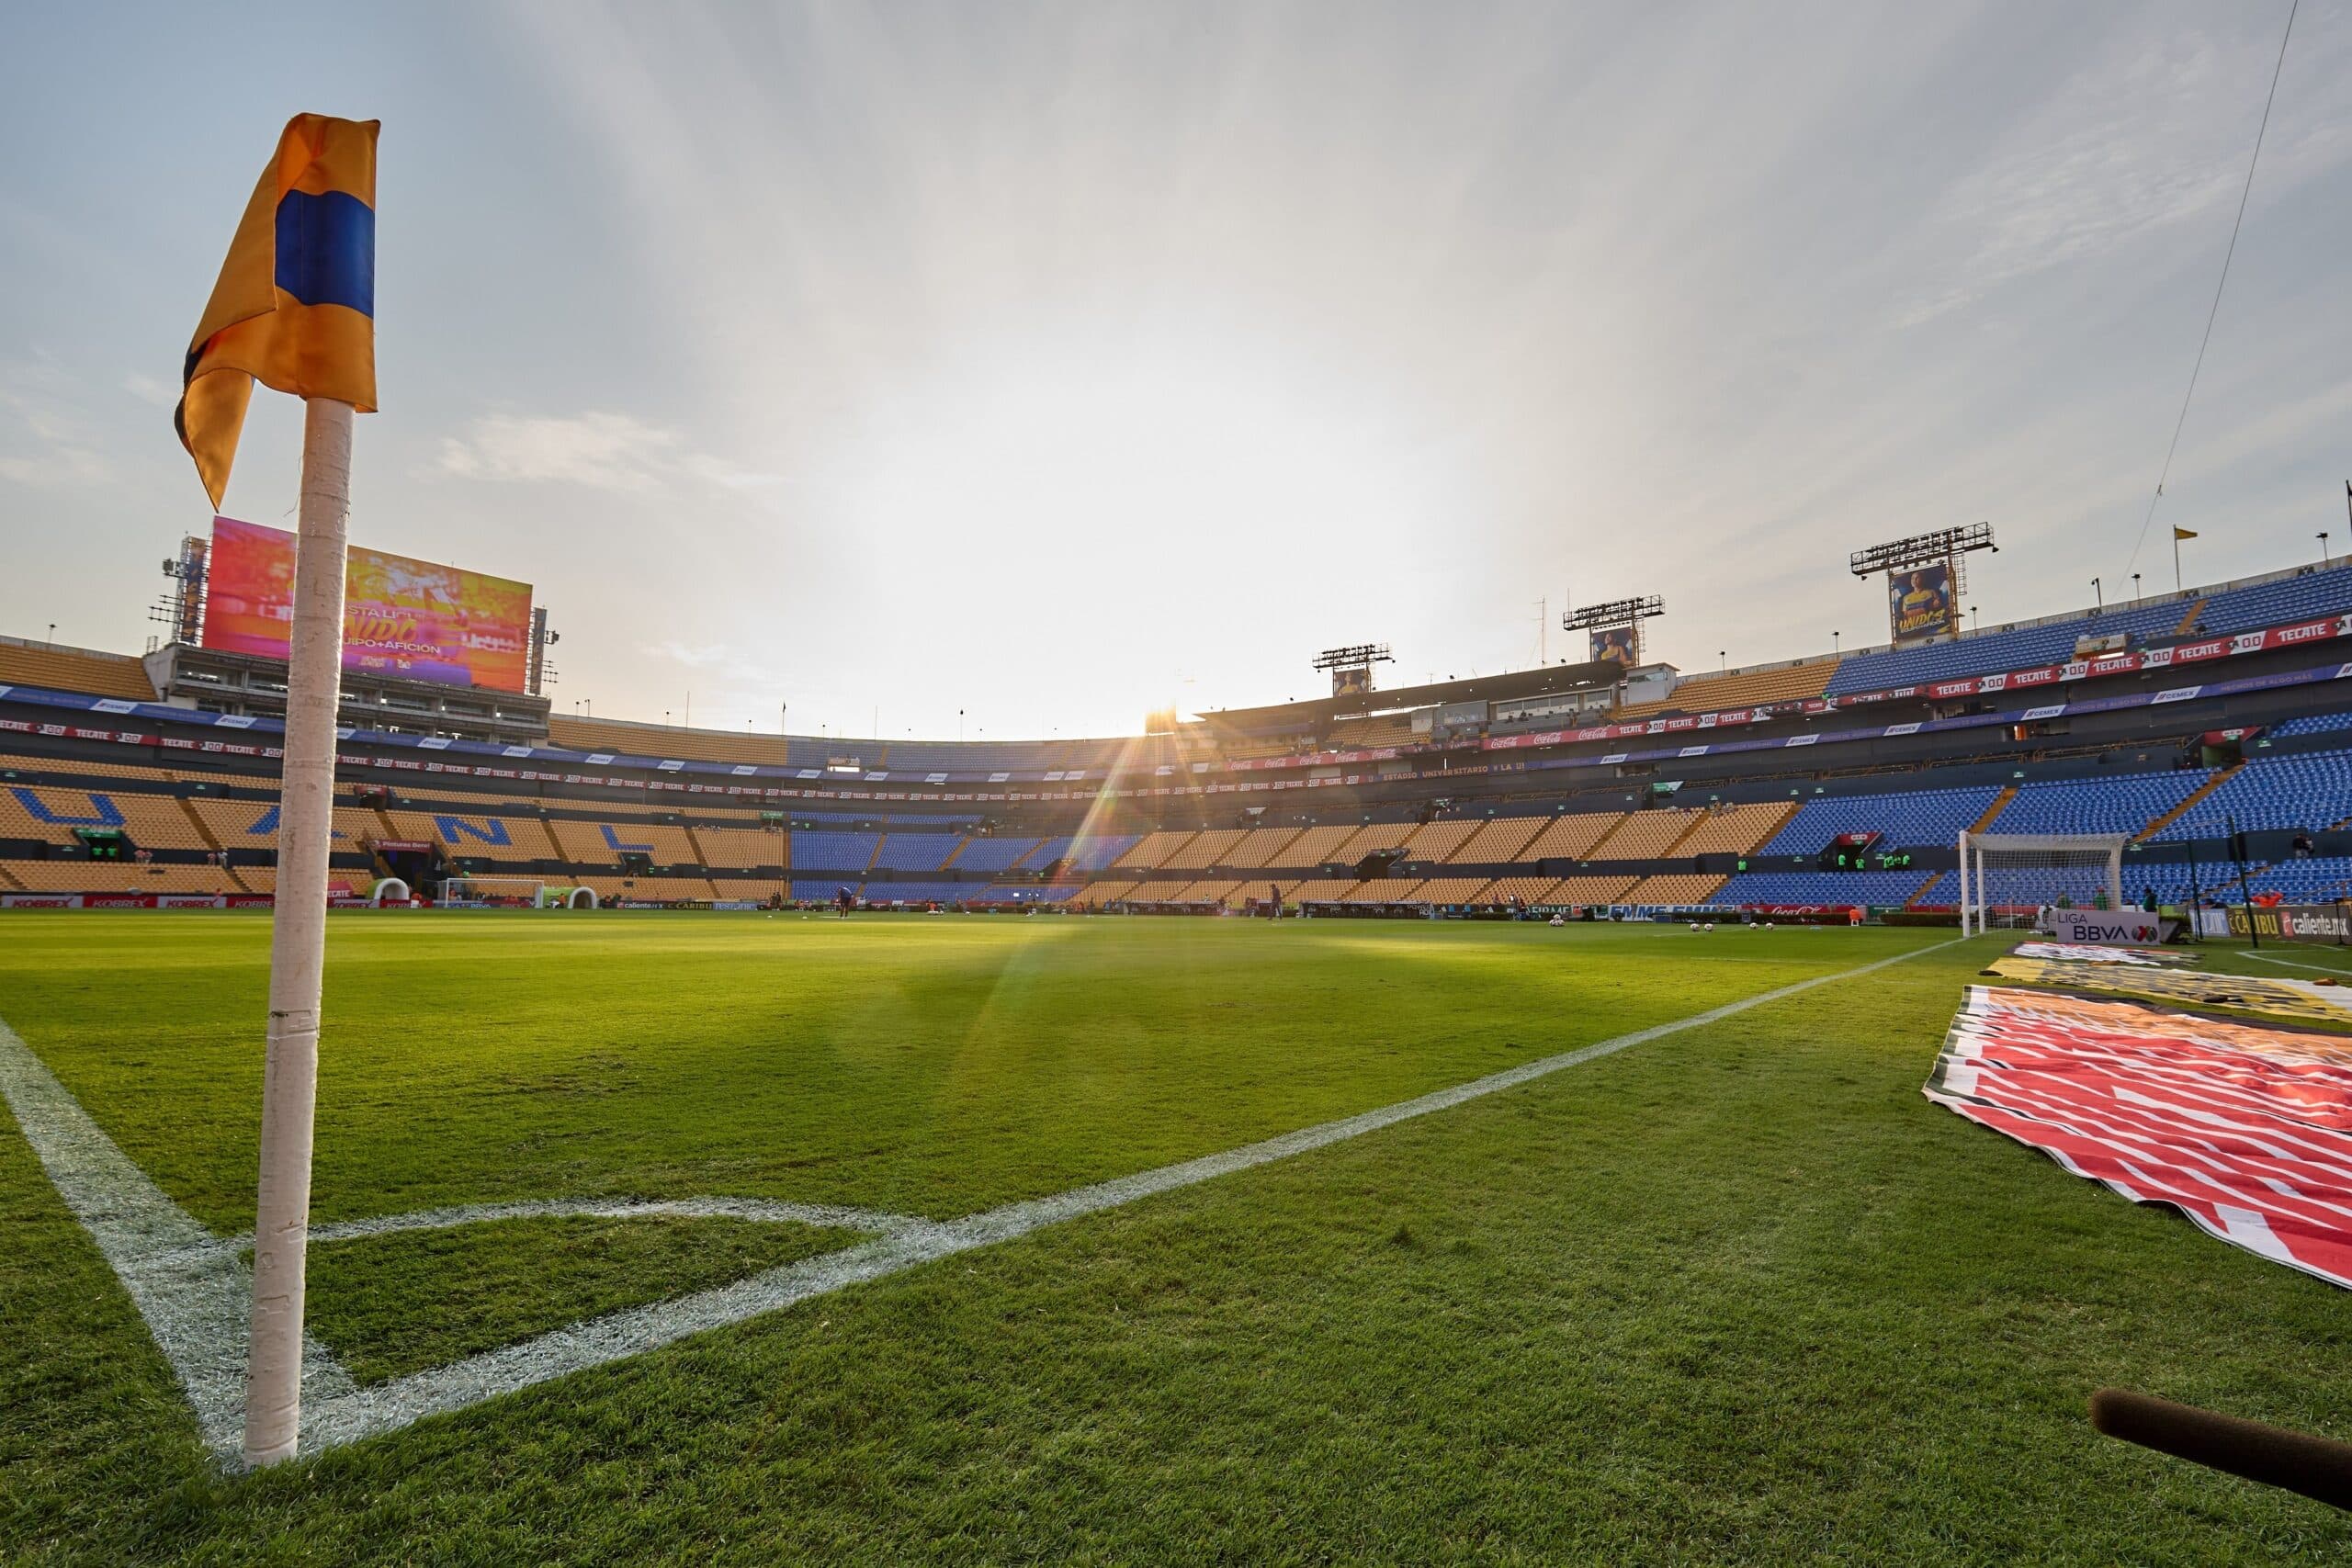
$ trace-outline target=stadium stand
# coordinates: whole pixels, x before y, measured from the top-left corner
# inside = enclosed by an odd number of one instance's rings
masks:
[[[2271,727],[2269,732],[2275,738],[2289,738],[2305,735],[2337,732],[2352,728],[2352,709],[2338,712],[2312,715],[2287,720]]]
[[[1465,905],[1480,900],[1490,881],[1483,877],[1461,877],[1457,878],[1432,878],[1423,882],[1412,892],[1411,900],[1437,905]]]
[[[1835,659],[1821,659],[1774,668],[1723,673],[1701,672],[1683,678],[1668,699],[1624,705],[1612,711],[1611,717],[1624,722],[1667,713],[1697,713],[1729,710],[1821,696],[1838,663]]]
[[[1480,825],[1477,830],[1457,849],[1450,859],[1455,863],[1498,864],[1515,860],[1530,840],[1552,820],[1540,815],[1495,818]]]
[[[1995,833],[2139,834],[2154,821],[2177,808],[2213,776],[2209,770],[2025,784],[2018,788],[1984,830]]]
[[[1768,854],[1815,854],[1841,834],[1870,831],[1882,833],[1886,847],[1948,847],[1956,845],[1959,833],[1973,826],[2000,795],[1997,785],[1816,797],[1806,800],[1793,818],[1761,848]]]
[[[1159,863],[1162,870],[1204,869],[1227,863],[1223,857],[1247,836],[1247,829],[1215,829],[1200,832]]]
[[[537,862],[560,862],[562,857],[537,818],[452,812],[432,813],[395,808],[381,813],[395,838],[438,842],[452,860],[526,864]]]
[[[1328,879],[1313,878],[1281,885],[1286,903],[1294,906],[1310,902],[1338,902],[1357,885],[1354,879]]]
[[[623,853],[645,853],[651,864],[665,867],[701,865],[701,854],[683,828],[641,821],[587,822],[549,818],[546,825],[554,838],[561,860],[579,866],[619,866]]]
[[[783,871],[788,869],[789,835],[784,831],[700,826],[689,829],[691,838],[700,848],[699,863],[712,869]]]
[[[1909,902],[1930,879],[1918,871],[1812,872],[1749,872],[1732,876],[1716,891],[1713,901],[1721,906],[1736,907],[1752,904],[1813,905],[1817,904],[1897,908]]]
[[[1079,897],[1082,902],[1091,906],[1105,905],[1126,897],[1136,885],[1132,879],[1108,878],[1086,884],[1080,891]]]
[[[1132,872],[1155,870],[1194,836],[1191,830],[1154,831],[1143,837],[1114,863],[1114,869]]]
[[[1764,803],[1729,807],[1709,811],[1674,848],[1678,856],[1713,853],[1745,853],[1755,850],[1777,832],[1798,809],[1793,803]]]
[[[1417,827],[1411,823],[1374,823],[1363,826],[1328,854],[1330,861],[1340,863],[1352,863],[1373,854],[1401,852],[1415,832]]]
[[[884,837],[871,864],[871,869],[922,873],[939,871],[963,840],[957,834],[928,832],[892,832]]]
[[[2207,601],[2193,630],[2199,636],[2211,636],[2291,623],[2352,609],[2352,564],[2324,569],[2306,568],[2285,578],[2222,592]]]
[[[1561,878],[1549,888],[1544,902],[1569,905],[1602,905],[1618,903],[1642,878],[1633,874],[1574,874]]]
[[[141,660],[133,657],[0,637],[0,685],[22,684],[52,690],[143,702],[156,701],[157,694]]]
[[[1405,847],[1406,860],[1418,863],[1442,863],[1452,858],[1454,852],[1486,825],[1483,821],[1472,819],[1433,821],[1419,828],[1408,840]]]
[[[1566,815],[1551,820],[1514,858],[1523,863],[1557,859],[1583,859],[1623,820],[1625,814],[1618,812]]]
[[[2352,857],[2333,856],[2282,860],[2254,877],[2252,886],[2256,895],[2276,893],[2290,903],[2322,902],[2346,896],[2352,887]]]
[[[1591,848],[1587,858],[1597,860],[1652,860],[1665,857],[1687,833],[1699,825],[1701,812],[1667,809],[1653,809],[1628,813],[1616,829]]]
[[[1091,874],[1110,868],[1138,842],[1139,834],[1084,834],[1050,843],[1022,863],[1024,870],[1042,870],[1060,860],[1069,873]],[[1057,852],[1055,842],[1062,846]]]
[[[796,829],[791,831],[792,867],[797,871],[861,876],[872,863],[881,835],[867,831],[806,831]]]
[[[1252,869],[1280,863],[1278,857],[1302,832],[1295,828],[1250,829],[1226,852],[1223,863],[1230,869]]]
[[[1356,835],[1357,829],[1348,824],[1310,828],[1299,833],[1263,863],[1268,867],[1305,869],[1337,863],[1339,848]]]
[[[1046,840],[1034,837],[976,837],[967,840],[950,863],[956,870],[971,873],[992,874],[1009,870],[1020,864]]]
[[[2352,751],[2335,750],[2256,759],[2224,779],[2219,785],[2151,836],[2160,842],[2225,835],[2233,819],[2240,831],[2329,828],[2352,817]]]
[[[1634,905],[1663,906],[1696,906],[1710,903],[1726,879],[1723,875],[1694,874],[1668,874],[1649,876],[1642,880],[1622,896],[1620,902]]]
[[[1536,876],[1499,878],[1487,885],[1480,896],[1486,901],[1498,904],[1508,904],[1516,899],[1532,905],[1563,902],[1550,896],[1562,879]]]

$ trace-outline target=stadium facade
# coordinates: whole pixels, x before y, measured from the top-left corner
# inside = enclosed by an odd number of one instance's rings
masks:
[[[553,714],[536,690],[545,615],[536,617],[529,691],[346,668],[334,880],[356,897],[390,877],[424,891],[456,874],[590,888],[605,901],[727,905],[854,896],[876,903],[1217,911],[1283,906],[1401,913],[1835,906],[1926,916],[1951,907],[1960,832],[2128,834],[2125,888],[2132,900],[2312,903],[2352,893],[2352,566],[2315,566],[1927,641],[1699,675],[1606,659],[1384,693],[1352,682],[1326,700],[1209,714],[1141,737],[1066,741],[890,741],[735,734]],[[258,901],[275,888],[277,737],[283,670],[250,649],[206,648],[191,619],[174,642],[141,658],[0,637],[0,902]],[[2042,897],[2090,897],[2054,869]]]

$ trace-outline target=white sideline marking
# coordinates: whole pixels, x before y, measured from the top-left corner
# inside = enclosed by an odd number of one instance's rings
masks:
[[[673,1200],[615,1199],[598,1200],[527,1200],[458,1206],[312,1225],[308,1234],[312,1242],[334,1242],[406,1232],[520,1219],[548,1218],[635,1219],[654,1217],[730,1218],[763,1223],[788,1223],[890,1235],[929,1224],[930,1221],[845,1206],[718,1197]],[[251,1247],[251,1233],[243,1233],[230,1244],[242,1248]]]
[[[2298,962],[2276,957],[2267,953],[2250,951],[2244,955],[2268,963],[2319,973],[2341,976],[2352,973],[2352,969],[2337,965],[2326,965]]]
[[[1956,938],[1809,979],[1398,1102],[1215,1154],[944,1223],[847,1210],[728,1200],[488,1204],[313,1229],[321,1240],[529,1214],[690,1212],[797,1219],[878,1232],[876,1239],[670,1302],[629,1308],[362,1390],[327,1357],[306,1359],[300,1452],[310,1455],[646,1351],[923,1263],[1001,1242],[1047,1225],[1289,1157],[1499,1092],[1603,1056],[1960,944]],[[19,1039],[0,1023],[0,1085],[58,1187],[122,1279],[196,1404],[208,1445],[226,1460],[238,1453],[242,1433],[243,1313],[250,1289],[234,1244],[210,1236],[121,1155]],[[218,1324],[202,1342],[204,1380],[194,1378],[167,1337],[166,1314],[178,1303],[151,1282],[170,1274],[174,1259],[201,1255],[214,1272],[234,1267],[233,1319],[223,1339]],[[97,1160],[51,1160],[47,1145],[95,1142],[104,1149]],[[204,1298],[217,1319],[222,1287],[213,1284]],[[136,1224],[124,1224],[117,1211],[133,1211]]]

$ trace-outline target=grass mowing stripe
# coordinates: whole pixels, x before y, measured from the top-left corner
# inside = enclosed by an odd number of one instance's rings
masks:
[[[194,1407],[206,1445],[219,1454],[233,1454],[241,1443],[244,1396],[246,1314],[251,1302],[252,1278],[236,1247],[215,1237],[160,1190],[107,1136],[4,1020],[0,1021],[0,1091],[55,1189],[95,1242],[133,1301]],[[323,1347],[306,1337],[304,1382],[332,1397],[352,1388],[349,1377]]]
[[[336,1398],[305,1404],[301,1446],[305,1454],[401,1428],[416,1421],[673,1343],[679,1339],[947,1257],[1017,1237],[1035,1229],[1295,1156],[1490,1095],[1620,1051],[1962,944],[1954,938],[1837,973],[1815,976],[1702,1012],[1537,1060],[1413,1099],[1216,1154],[935,1224],[920,1225],[854,1248],[787,1265],[682,1300],[627,1310]]]

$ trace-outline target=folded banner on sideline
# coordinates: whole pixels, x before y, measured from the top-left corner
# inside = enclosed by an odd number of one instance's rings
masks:
[[[2135,1002],[2098,1000],[2022,989],[1972,986],[1924,1091],[1929,1100],[2052,1156],[2064,1168],[2136,1201],[2169,1204],[2220,1239],[2340,1285],[2352,1288],[2352,1039],[2179,1014]]]

